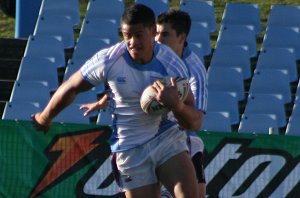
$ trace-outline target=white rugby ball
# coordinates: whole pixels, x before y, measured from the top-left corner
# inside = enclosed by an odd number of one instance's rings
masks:
[[[150,85],[144,90],[140,99],[140,104],[143,111],[148,114],[154,115],[158,115],[166,113],[170,111],[170,109],[169,109],[160,103],[156,100],[156,93],[153,87]],[[180,101],[184,101],[188,95],[189,91],[189,84],[187,79],[179,77],[176,77],[175,79],[177,86],[178,94]],[[167,85],[171,85],[170,79],[168,76],[167,78],[162,81]]]

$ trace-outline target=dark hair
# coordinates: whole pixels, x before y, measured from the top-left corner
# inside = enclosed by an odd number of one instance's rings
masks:
[[[177,35],[179,35],[183,33],[187,33],[185,34],[188,35],[191,27],[191,20],[190,15],[186,12],[179,10],[172,9],[172,10],[160,14],[157,18],[157,19],[156,23],[159,24],[167,23],[171,25],[171,27],[175,30]]]
[[[147,27],[154,26],[155,24],[155,15],[152,9],[142,4],[134,4],[125,9],[125,10],[121,18],[121,24],[126,24],[130,25],[143,24],[143,26]]]

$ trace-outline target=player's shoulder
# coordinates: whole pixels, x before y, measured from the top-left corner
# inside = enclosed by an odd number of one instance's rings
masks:
[[[124,42],[120,42],[118,43],[117,43],[107,48],[100,50],[99,53],[100,56],[105,57],[105,59],[114,59],[114,58],[122,56],[125,52],[126,50],[126,46]]]
[[[197,54],[190,49],[191,48],[186,47],[184,50],[183,56],[182,59],[184,60],[185,64],[186,64],[190,67],[192,67],[197,68],[202,70],[206,70],[203,62]]]
[[[155,56],[160,60],[167,60],[171,59],[180,60],[180,59],[174,51],[168,46],[164,44],[159,43],[155,43],[154,52]]]

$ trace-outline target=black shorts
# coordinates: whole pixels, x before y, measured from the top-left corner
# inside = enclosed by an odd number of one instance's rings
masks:
[[[193,162],[197,177],[198,181],[198,183],[206,183],[204,171],[203,164],[203,154],[201,152],[197,152],[192,158],[192,162]]]

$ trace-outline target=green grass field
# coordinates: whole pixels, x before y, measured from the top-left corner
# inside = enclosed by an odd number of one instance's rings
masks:
[[[235,2],[252,3],[256,3],[259,5],[261,12],[261,19],[264,30],[269,14],[271,5],[276,4],[296,5],[300,5],[300,4],[299,0],[233,0],[229,1],[221,0],[214,0],[215,12],[217,23],[220,24],[220,23],[226,2]],[[0,9],[0,38],[14,38],[15,24],[15,19],[7,16]],[[85,13],[86,7],[88,0],[80,0],[81,9],[82,17],[83,18]],[[173,8],[177,8],[179,4],[180,0],[169,0],[170,2],[170,6]],[[126,6],[133,2],[133,0],[124,0]]]

